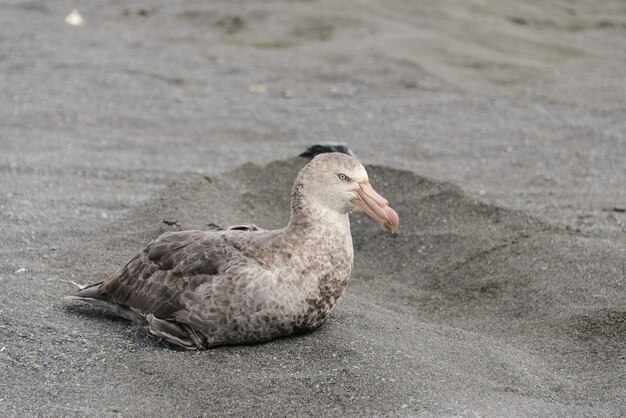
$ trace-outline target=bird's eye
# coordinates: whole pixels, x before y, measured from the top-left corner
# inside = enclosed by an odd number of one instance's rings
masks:
[[[341,173],[337,175],[339,179],[344,181],[348,180],[348,178],[345,174]]]

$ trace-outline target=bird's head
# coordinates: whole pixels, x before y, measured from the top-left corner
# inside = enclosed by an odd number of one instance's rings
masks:
[[[362,164],[355,159],[345,154],[339,153],[325,153],[317,156],[299,172],[295,188],[301,188],[300,192],[309,199],[325,208],[345,214],[357,210],[362,210],[377,221],[382,227],[392,232],[396,232],[399,224],[398,214],[388,205],[388,201],[378,194],[369,183],[368,175]]]

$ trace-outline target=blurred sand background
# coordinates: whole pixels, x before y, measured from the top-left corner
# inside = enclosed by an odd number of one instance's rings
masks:
[[[3,1],[0,6],[0,405],[10,415],[251,415],[506,415],[615,416],[625,413],[626,152],[626,3],[619,1],[310,1],[123,2]],[[101,279],[159,232],[173,228],[208,228],[208,223],[253,222],[268,228],[285,223],[289,188],[302,159],[292,159],[312,143],[347,142],[370,168],[374,186],[398,208],[404,233],[395,241],[358,216],[353,220],[357,266],[347,294],[328,324],[315,334],[253,347],[232,347],[197,354],[176,351],[152,338],[132,333],[123,321],[95,319],[89,309],[67,308],[61,297],[74,291],[69,281],[87,283]],[[70,27],[63,20],[74,7],[84,16],[83,27]]]

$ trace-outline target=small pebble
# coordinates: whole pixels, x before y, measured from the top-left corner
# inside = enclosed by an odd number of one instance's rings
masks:
[[[250,92],[259,94],[264,93],[267,91],[267,87],[264,85],[257,84],[253,84],[248,87],[248,89]]]
[[[84,19],[76,9],[73,9],[71,13],[66,16],[65,21],[66,24],[72,26],[79,26],[79,27],[84,25]]]

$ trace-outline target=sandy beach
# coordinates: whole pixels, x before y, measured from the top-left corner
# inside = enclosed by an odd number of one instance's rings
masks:
[[[380,1],[146,2],[7,1],[0,5],[0,362],[0,410],[7,416],[618,416],[626,414],[626,71],[626,6],[622,2],[540,1]],[[296,157],[311,144],[345,141],[366,165],[373,185],[393,204],[401,219],[400,235],[394,239],[361,214],[351,216],[356,261],[348,290],[328,322],[315,333],[259,345],[220,348],[202,352],[183,352],[149,335],[133,332],[127,323],[99,310],[63,300],[76,286],[101,280],[161,232],[251,222],[267,229],[287,223],[291,184],[306,159]],[[64,19],[76,7],[83,17],[83,26],[69,26]]]

